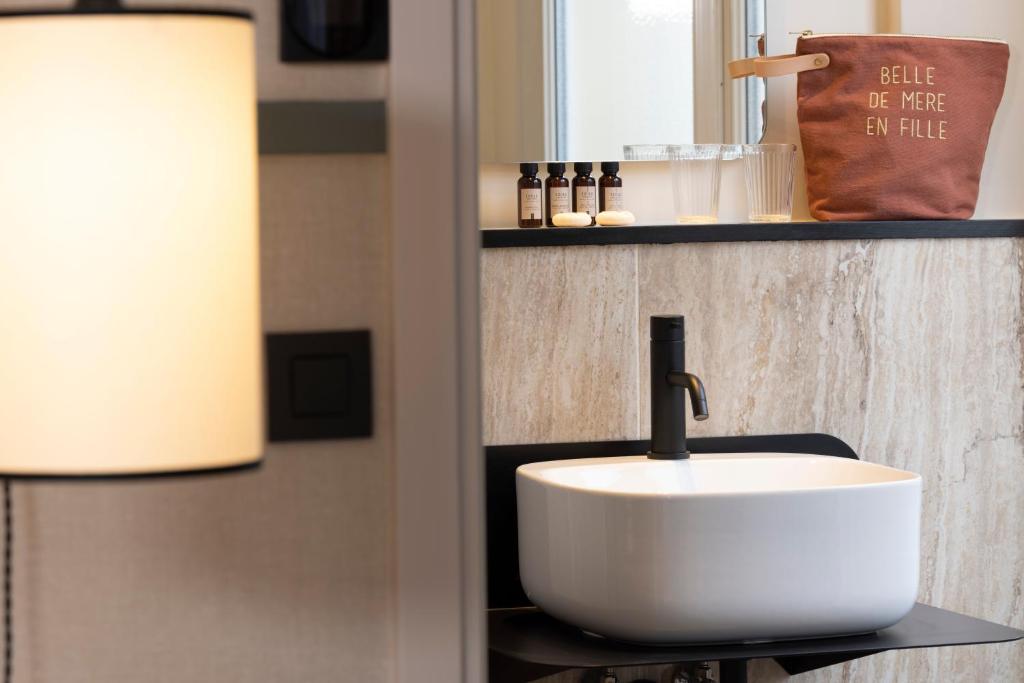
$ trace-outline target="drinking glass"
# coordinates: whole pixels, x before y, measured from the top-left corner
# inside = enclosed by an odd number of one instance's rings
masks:
[[[743,159],[745,180],[748,202],[749,218],[750,222],[789,222],[792,218],[792,207],[794,172],[796,153],[796,144],[767,144],[743,145]]]
[[[677,223],[688,224],[717,222],[721,170],[722,145],[714,144],[696,144],[694,145],[681,145],[671,162],[673,182],[675,215]]]

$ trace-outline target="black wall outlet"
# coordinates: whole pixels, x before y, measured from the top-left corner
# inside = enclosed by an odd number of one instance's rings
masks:
[[[352,438],[372,436],[372,383],[371,336],[368,330],[354,331],[302,333],[275,333],[266,335],[268,398],[268,437],[271,442],[301,440]]]

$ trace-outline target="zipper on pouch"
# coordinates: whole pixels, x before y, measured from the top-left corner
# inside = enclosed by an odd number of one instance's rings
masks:
[[[1005,44],[1009,44],[1005,40],[983,37],[949,36],[942,36],[919,34],[913,34],[875,33],[871,34],[859,33],[823,33],[815,34],[810,28],[802,31],[789,32],[789,35],[796,35],[800,39],[809,39],[825,37],[884,37],[907,38],[924,38],[965,41],[987,42]]]

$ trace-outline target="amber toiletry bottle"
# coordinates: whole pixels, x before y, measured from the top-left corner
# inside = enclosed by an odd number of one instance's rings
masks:
[[[572,181],[572,211],[577,212],[587,212],[591,217],[591,226],[596,225],[597,205],[597,194],[596,179],[591,176],[593,165],[589,162],[576,162],[574,166],[575,176]]]
[[[622,179],[618,176],[619,162],[601,162],[601,168],[602,174],[598,181],[599,211],[620,211],[624,210]]]
[[[565,169],[565,163],[556,162],[547,164],[548,177],[545,181],[545,209],[546,225],[554,228],[553,217],[559,213],[566,213],[571,211],[570,185],[569,180],[564,177]]]
[[[517,190],[518,224],[520,228],[538,228],[543,227],[542,209],[542,181],[536,177],[540,166],[536,163],[520,163],[520,170],[522,174],[517,183]]]

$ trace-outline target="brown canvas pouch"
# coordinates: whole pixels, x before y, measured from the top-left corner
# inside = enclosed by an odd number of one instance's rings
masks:
[[[744,60],[729,65],[734,77],[745,75],[772,76],[798,72],[797,113],[803,152],[810,214],[818,220],[966,219],[974,214],[983,163],[991,127],[1004,90],[1009,54],[1008,44],[993,40],[891,35],[848,35],[824,34],[799,37],[795,55]]]

